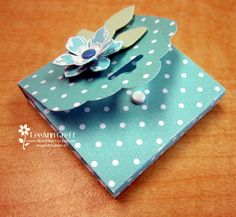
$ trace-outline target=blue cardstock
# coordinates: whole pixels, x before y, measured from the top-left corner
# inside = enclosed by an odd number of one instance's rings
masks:
[[[167,54],[161,58],[161,68],[159,74],[150,82],[141,87],[132,89],[123,89],[108,97],[100,100],[88,102],[74,109],[65,111],[51,111],[24,89],[28,82],[24,80],[18,84],[28,98],[56,131],[63,133],[74,131],[76,136],[73,141],[65,136],[67,143],[78,157],[106,188],[112,195],[116,197],[128,186],[149,166],[180,138],[183,134],[208,112],[214,107],[217,102],[224,94],[224,88],[216,81],[212,78],[190,59],[176,48],[172,46]],[[146,95],[146,102],[142,105],[136,105],[131,102],[130,97],[134,90],[142,90]]]

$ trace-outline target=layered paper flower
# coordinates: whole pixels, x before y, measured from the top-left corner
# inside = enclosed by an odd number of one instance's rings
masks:
[[[66,66],[65,71],[65,77],[72,77],[77,75],[89,68],[95,72],[102,71],[108,68],[110,64],[110,58],[106,57],[120,50],[123,46],[123,42],[114,40],[110,36],[109,38],[109,33],[106,27],[102,27],[96,31],[93,35],[91,39],[89,40],[82,36],[78,36],[72,37],[67,41],[66,48],[68,51],[68,53],[63,54],[56,58],[53,62],[54,64],[62,66]]]

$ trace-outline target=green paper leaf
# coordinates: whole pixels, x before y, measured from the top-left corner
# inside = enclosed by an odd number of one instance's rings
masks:
[[[107,20],[106,21],[104,25],[109,31],[110,37],[112,37],[115,33],[118,30],[125,26],[132,20],[134,13],[135,6],[132,5],[132,6],[127,7],[118,12],[113,15]]]
[[[78,34],[79,35],[85,37],[88,41],[88,39],[92,38],[93,32],[86,29],[83,29],[79,31]]]
[[[132,45],[136,42],[144,35],[147,30],[147,28],[145,27],[137,27],[139,28],[135,28],[122,33],[118,35],[115,39],[115,40],[119,41],[123,41],[124,45],[123,43],[123,49],[126,48],[130,47]]]

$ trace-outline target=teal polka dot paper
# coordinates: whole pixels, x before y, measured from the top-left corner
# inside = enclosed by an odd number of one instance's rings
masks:
[[[42,68],[37,71],[32,75],[20,82],[20,86],[29,94],[50,110],[57,111],[62,111],[79,107],[80,106],[89,101],[95,101],[112,95],[123,88],[132,88],[142,86],[150,81],[158,75],[161,65],[160,58],[167,53],[171,42],[171,37],[176,33],[176,23],[172,20],[150,16],[135,16],[132,22],[127,27],[123,28],[123,32],[143,26],[147,27],[147,31],[143,37],[131,47],[108,57],[111,59],[111,64],[107,69],[98,73],[87,71],[76,77],[70,78],[66,78],[64,75],[64,67],[58,66],[50,62]]]
[[[62,133],[75,131],[76,135],[75,142],[65,137],[71,148],[92,173],[113,196],[117,196],[128,186],[149,166],[162,154],[170,147],[190,128],[209,111],[211,110],[224,93],[224,89],[218,82],[213,79],[190,59],[174,47],[170,47],[169,51],[161,60],[161,69],[158,75],[150,82],[139,88],[129,89],[123,89],[111,96],[97,101],[88,102],[75,109],[59,112],[51,111],[32,97],[28,97],[35,105],[38,111],[43,114],[50,124],[58,131]],[[135,105],[131,102],[130,97],[135,90],[140,90],[144,92],[147,98],[145,104],[141,105]],[[150,52],[152,48],[150,45]]]

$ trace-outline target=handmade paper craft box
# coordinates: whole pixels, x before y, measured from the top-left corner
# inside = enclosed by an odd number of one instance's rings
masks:
[[[101,28],[95,33],[85,30],[80,31],[78,36],[70,38],[65,46],[68,51],[23,80],[19,82],[19,86],[29,100],[55,130],[61,133],[75,131],[76,138],[72,139],[64,137],[69,146],[87,167],[113,196],[117,196],[150,165],[173,144],[190,128],[211,109],[224,94],[224,89],[218,82],[214,80],[182,52],[172,45],[170,39],[176,33],[176,25],[174,21],[158,17],[148,16],[133,16],[134,6],[126,8],[109,18]]]

